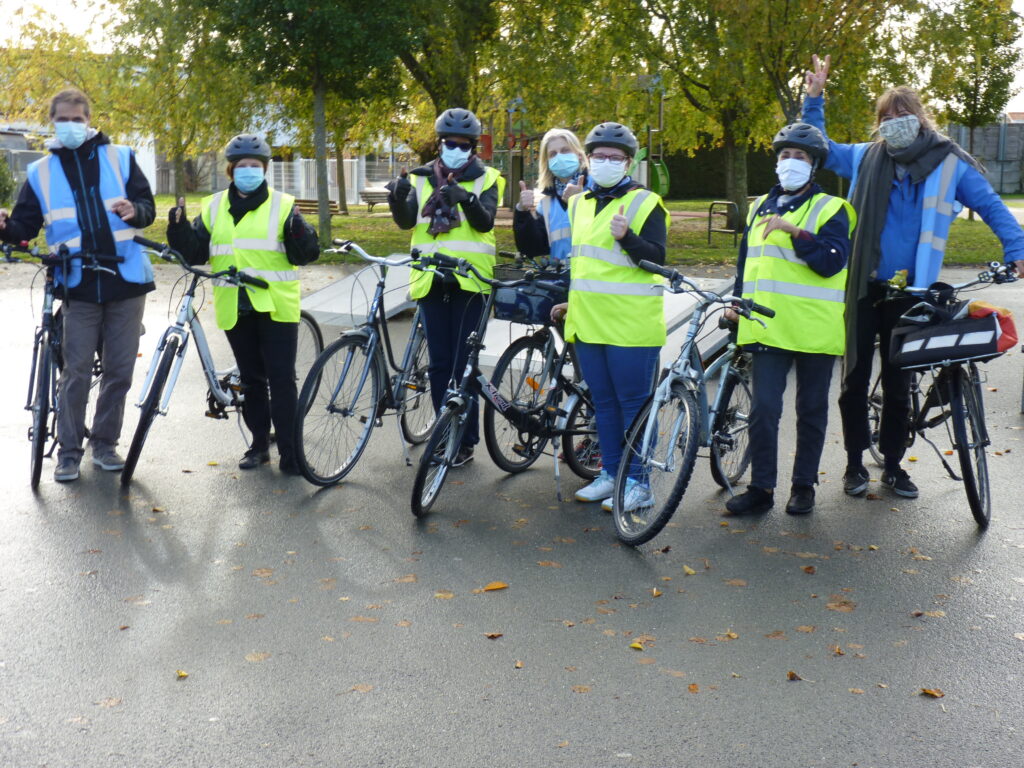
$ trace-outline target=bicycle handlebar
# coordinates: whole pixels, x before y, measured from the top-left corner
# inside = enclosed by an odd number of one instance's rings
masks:
[[[956,292],[972,286],[987,283],[1001,284],[1014,282],[1021,277],[1017,275],[1015,265],[993,261],[988,264],[988,269],[980,272],[974,280],[949,286]],[[900,286],[893,284],[891,280],[888,285],[894,290],[915,295],[924,295],[930,290],[930,286]]]
[[[156,253],[163,260],[169,262],[175,261],[186,271],[204,278],[215,279],[225,279],[230,282],[241,283],[264,289],[269,288],[269,284],[263,279],[251,276],[237,269],[233,264],[226,270],[211,272],[199,269],[187,263],[182,255],[168,245],[139,236],[135,236],[133,240],[138,244]]]
[[[452,257],[442,253],[419,254],[418,263],[413,265],[413,268],[423,271],[428,267],[433,266],[441,270],[453,272],[464,277],[469,277],[469,273],[473,274],[475,278],[492,287],[499,288],[512,288],[532,284],[536,282],[543,283],[538,277],[542,277],[542,273],[528,272],[524,278],[508,281],[502,281],[486,277],[471,263],[464,259]]]
[[[0,245],[6,263],[21,263],[23,260],[11,254],[15,252],[24,253],[34,258],[39,258],[41,266],[52,267],[61,266],[73,261],[81,261],[83,268],[114,273],[110,268],[101,265],[105,262],[111,264],[124,263],[124,257],[116,255],[112,256],[81,251],[71,255],[66,244],[61,243],[55,252],[41,253],[38,245],[29,249],[27,240],[19,243],[5,243]]]
[[[388,258],[372,256],[366,252],[357,244],[353,241],[334,238],[331,243],[337,247],[333,249],[328,249],[324,252],[331,253],[347,253],[354,252],[364,260],[384,266],[391,267],[399,267],[408,264],[416,258],[414,255],[405,256],[401,256],[397,258]]]
[[[689,286],[691,290],[697,293],[708,303],[731,303],[739,314],[749,319],[751,311],[768,318],[774,318],[776,313],[773,309],[757,303],[750,299],[736,297],[730,294],[720,296],[703,290],[691,280],[673,268],[669,268],[646,260],[641,260],[638,266],[647,271],[664,277],[670,281],[669,290],[675,293],[683,292],[678,287],[681,283]]]

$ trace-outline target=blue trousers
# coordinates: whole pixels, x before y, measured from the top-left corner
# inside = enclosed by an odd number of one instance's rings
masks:
[[[590,389],[595,411],[596,423],[604,470],[614,478],[622,456],[625,433],[653,389],[659,359],[660,347],[622,347],[611,345],[593,344],[577,340],[576,349],[583,377]]]
[[[485,294],[461,290],[456,286],[445,286],[440,279],[436,279],[428,294],[419,300],[430,359],[428,371],[432,400],[436,413],[443,405],[449,381],[461,382],[468,355],[466,339],[477,326],[486,302]],[[474,396],[468,407],[467,427],[463,439],[463,445],[472,446],[479,442],[479,410],[478,399]]]
[[[772,489],[776,487],[778,456],[778,430],[783,408],[783,396],[789,369],[795,365],[797,385],[796,400],[797,442],[792,474],[792,486],[812,486],[817,484],[819,464],[825,438],[829,405],[829,388],[836,356],[797,352],[775,348],[763,348],[752,352],[752,409],[749,429],[751,450],[751,485],[763,489]]]

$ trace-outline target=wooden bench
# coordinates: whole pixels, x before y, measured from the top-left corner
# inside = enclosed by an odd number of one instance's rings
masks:
[[[301,213],[307,215],[317,215],[319,210],[317,199],[302,199],[296,198],[295,203]],[[332,216],[341,214],[338,204],[334,201],[329,201],[329,212]]]
[[[389,191],[381,186],[380,188],[366,188],[360,191],[360,196],[367,207],[369,213],[372,213],[374,205],[381,203],[386,203]]]

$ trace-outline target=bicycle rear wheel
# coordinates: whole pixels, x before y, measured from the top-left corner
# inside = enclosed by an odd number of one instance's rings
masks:
[[[31,453],[30,468],[30,482],[33,489],[38,487],[41,476],[42,465],[50,432],[51,399],[54,389],[54,371],[53,358],[49,340],[44,333],[37,338],[36,349],[34,354],[35,366],[33,373],[32,394],[29,407],[32,414],[32,422],[30,430]]]
[[[959,365],[952,378],[951,417],[954,440],[960,464],[964,486],[972,514],[979,527],[983,529],[989,527],[991,512],[991,500],[986,451],[989,442],[985,423],[980,381],[977,369],[974,363]]]
[[[514,340],[497,361],[491,381],[502,397],[513,406],[521,410],[539,413],[548,394],[544,388],[551,375],[545,368],[546,340],[534,334]],[[501,414],[486,398],[483,419],[483,432],[488,453],[499,468],[508,473],[522,472],[536,462],[548,441],[547,437],[520,430]]]
[[[749,422],[752,407],[749,366],[737,365],[735,357],[725,374],[720,410],[716,415],[712,430],[710,460],[710,469],[715,482],[722,487],[730,489],[740,480],[750,463]]]
[[[562,454],[566,463],[575,474],[586,480],[593,480],[599,475],[602,464],[602,455],[596,429],[596,420],[592,403],[587,389],[583,386],[581,394],[570,407],[566,419],[565,430],[561,436]]]
[[[321,487],[336,484],[348,474],[358,461],[368,442],[376,422],[378,405],[381,394],[381,376],[379,360],[367,350],[367,339],[358,336],[344,336],[328,346],[310,369],[299,396],[295,429],[296,456],[301,471],[308,481]]]
[[[697,404],[693,393],[681,385],[673,387],[668,398],[655,409],[653,395],[641,410],[627,434],[626,445],[615,480],[612,514],[618,539],[635,547],[647,542],[661,531],[675,512],[686,489],[696,461],[699,425]],[[652,438],[646,450],[643,445],[648,422],[653,423]]]
[[[145,399],[141,407],[139,421],[125,459],[125,464],[121,472],[121,485],[126,486],[130,484],[150,428],[158,412],[164,389],[178,350],[179,340],[176,336],[171,336],[166,342]]]
[[[400,425],[404,439],[410,444],[419,445],[429,437],[436,416],[430,393],[429,368],[429,354],[422,322],[413,331],[413,348],[410,356],[411,368],[401,373],[404,390],[401,394],[402,402]]]
[[[447,406],[436,420],[433,430],[423,451],[413,486],[411,498],[411,511],[417,518],[427,514],[439,495],[462,441],[466,426],[466,421],[461,410],[453,406]]]

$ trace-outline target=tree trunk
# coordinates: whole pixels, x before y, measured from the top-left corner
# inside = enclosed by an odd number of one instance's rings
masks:
[[[324,248],[330,247],[331,239],[331,221],[327,164],[325,102],[326,87],[321,77],[317,74],[314,79],[314,137],[315,159],[317,181],[318,225],[320,245]]]
[[[736,219],[729,222],[730,227],[738,230],[742,230],[747,214],[748,203],[747,176],[747,161],[748,147],[745,138],[739,138],[735,135],[730,126],[724,125],[723,145],[725,153],[725,174],[727,198],[735,204],[737,210]]]
[[[339,193],[338,206],[341,215],[348,215],[349,211],[347,205],[345,164],[343,154],[336,141],[335,146],[335,153],[337,174],[337,181]]]

